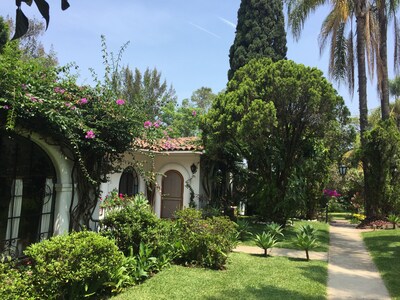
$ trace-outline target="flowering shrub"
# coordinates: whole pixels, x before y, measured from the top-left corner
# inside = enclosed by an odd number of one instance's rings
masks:
[[[18,132],[24,130],[36,132],[53,143],[60,145],[69,158],[75,165],[74,169],[76,173],[73,178],[78,181],[80,197],[85,202],[79,202],[71,217],[74,228],[78,229],[80,221],[89,224],[90,212],[95,207],[99,194],[99,185],[104,179],[105,174],[109,174],[115,167],[115,163],[127,149],[131,148],[133,139],[141,135],[143,129],[140,125],[142,119],[141,112],[126,104],[125,100],[119,98],[112,86],[110,73],[106,73],[104,82],[98,81],[96,87],[84,86],[79,86],[76,81],[76,77],[69,73],[69,66],[56,68],[47,65],[38,59],[22,59],[16,44],[8,42],[0,59],[0,78],[5,79],[0,81],[0,131],[9,130]]]
[[[129,203],[129,197],[124,197],[124,195],[123,194],[119,194],[117,190],[115,189],[113,190],[104,197],[106,198],[100,198],[101,204],[100,202],[100,207],[105,208],[107,208],[119,206],[123,206]]]
[[[354,218],[359,221],[361,221],[365,220],[366,216],[363,214],[354,213],[353,215],[352,213],[352,218]]]

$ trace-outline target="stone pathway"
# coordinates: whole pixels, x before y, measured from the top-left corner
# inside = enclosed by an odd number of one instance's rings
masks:
[[[295,258],[301,258],[306,259],[305,251],[291,249],[279,248],[271,248],[273,249],[269,249],[268,254],[272,256],[283,256]],[[252,254],[262,255],[264,254],[264,250],[259,247],[255,246],[249,246],[239,245],[232,251],[237,252],[242,252]],[[326,252],[318,252],[310,251],[309,253],[311,261],[312,260],[322,260],[326,261],[328,260],[328,256]]]
[[[328,300],[343,300],[347,299],[366,300],[391,300],[390,296],[365,246],[361,236],[361,232],[366,230],[355,229],[355,225],[351,225],[346,221],[337,221],[330,224],[330,241],[329,252],[310,252],[310,259],[315,260],[328,260]],[[305,258],[305,251],[277,248],[273,248],[268,254],[275,256],[284,256],[296,258]],[[253,246],[245,246],[241,245],[232,251],[253,254],[263,254],[263,249]]]
[[[388,292],[365,246],[361,236],[362,231],[344,221],[338,221],[330,224],[330,241],[328,271],[328,300],[356,299],[371,300],[390,300]]]

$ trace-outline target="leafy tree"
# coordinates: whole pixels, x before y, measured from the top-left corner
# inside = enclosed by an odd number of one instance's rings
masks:
[[[211,106],[216,96],[212,91],[212,89],[207,87],[201,87],[192,93],[191,99],[190,99],[192,103],[194,103],[196,107],[200,109],[204,112],[207,112],[208,110]]]
[[[182,105],[178,106],[171,102],[167,103],[163,108],[163,112],[161,116],[162,121],[171,129],[167,134],[171,137],[190,137],[199,135],[199,125],[200,115],[201,109],[189,105],[188,99],[187,98],[182,101]]]
[[[258,210],[264,216],[284,225],[286,219],[306,209],[308,196],[319,199],[322,187],[317,185],[324,182],[330,162],[334,155],[335,147],[331,141],[340,139],[340,126],[344,124],[349,113],[342,99],[317,69],[298,65],[291,61],[282,60],[274,63],[269,59],[253,60],[235,73],[234,78],[229,82],[227,92],[218,96],[203,123],[203,134],[208,155],[225,164],[229,170],[234,170],[236,164],[246,158],[249,164],[249,193]]]
[[[389,88],[390,94],[396,98],[400,98],[400,77],[398,76],[397,75],[394,79],[389,81]]]
[[[358,77],[358,81],[360,132],[361,147],[364,148],[366,144],[366,140],[365,136],[369,126],[368,121],[367,92],[366,84],[367,80],[366,61],[372,73],[373,69],[373,62],[376,57],[377,50],[376,43],[379,39],[377,29],[377,18],[368,0],[324,1],[287,0],[288,6],[289,24],[295,37],[299,38],[303,26],[308,16],[312,12],[319,6],[329,3],[332,5],[332,9],[322,25],[321,34],[322,45],[323,47],[330,36],[331,40],[330,45],[331,53],[330,58],[331,74],[333,74],[335,79],[347,78],[351,92],[354,87],[354,66],[357,65]],[[370,176],[373,176],[368,169],[367,158],[362,157],[366,193],[365,194],[367,206],[367,215],[371,213],[368,209],[370,202],[372,205],[373,199],[369,199],[368,184]],[[356,57],[354,54],[352,21],[354,16],[356,23]],[[348,38],[344,37],[346,25],[350,24],[350,30]]]
[[[0,55],[3,51],[3,49],[7,42],[8,42],[8,38],[9,30],[8,25],[0,15]]]
[[[143,74],[137,69],[133,72],[128,66],[123,68],[121,72],[118,74],[119,78],[119,89],[118,93],[131,105],[142,112],[147,120],[155,120],[161,117],[163,108],[169,104],[174,105],[176,104],[177,98],[174,90],[172,86],[168,86],[166,80],[162,81],[161,78],[162,74],[155,68],[151,71],[148,67]]]
[[[229,55],[230,69],[228,73],[228,80],[231,80],[236,70],[248,63],[251,59],[256,58],[268,57],[275,61],[285,59],[287,50],[286,43],[286,33],[284,27],[284,18],[282,8],[283,5],[281,0],[242,0],[238,12],[238,21],[236,29],[236,33],[234,42],[230,49]]]
[[[50,19],[50,7],[46,0],[16,0],[16,4],[17,8],[16,13],[16,27],[14,35],[12,39],[14,40],[20,38],[25,35],[28,31],[29,27],[29,20],[25,15],[22,10],[22,2],[26,3],[27,5],[31,6],[34,1],[40,13],[46,22],[46,30],[48,26]],[[68,9],[70,5],[69,6],[68,0],[61,0],[61,6],[62,10]]]

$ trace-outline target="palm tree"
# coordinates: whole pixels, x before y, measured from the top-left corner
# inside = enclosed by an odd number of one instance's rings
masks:
[[[351,93],[354,89],[354,68],[357,61],[358,81],[359,109],[361,145],[365,146],[365,133],[368,128],[367,85],[367,79],[366,62],[368,62],[370,72],[372,75],[376,49],[376,19],[367,0],[286,0],[288,7],[288,22],[294,37],[298,39],[305,22],[310,13],[320,6],[331,3],[332,5],[332,10],[323,22],[320,37],[320,42],[321,50],[323,50],[330,36],[330,63],[329,74],[336,80],[348,79],[349,86]],[[366,185],[370,175],[367,168],[368,165],[365,156],[362,160],[364,168],[364,179]],[[356,57],[354,55],[353,39],[354,35],[352,26],[354,18],[356,21]],[[349,37],[345,37],[345,30],[348,25],[350,26]],[[368,198],[365,203],[370,203]]]
[[[379,26],[379,49],[378,55],[379,63],[377,64],[378,76],[378,89],[381,101],[381,113],[382,119],[386,119],[390,117],[389,96],[388,62],[387,55],[387,37],[388,23],[391,18],[393,18],[395,38],[394,43],[394,66],[397,71],[400,64],[399,58],[400,44],[400,34],[398,26],[398,22],[396,16],[396,11],[400,4],[398,0],[391,0],[387,1],[383,0],[376,0],[375,4]]]

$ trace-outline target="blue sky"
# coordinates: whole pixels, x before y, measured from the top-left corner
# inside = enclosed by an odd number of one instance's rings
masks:
[[[98,74],[102,74],[103,70],[101,51],[101,34],[106,36],[108,50],[117,53],[124,42],[131,41],[123,56],[122,63],[133,68],[138,67],[142,72],[148,67],[158,69],[169,84],[175,88],[179,100],[190,97],[193,91],[203,86],[211,87],[215,93],[223,89],[227,82],[227,72],[229,68],[229,49],[233,42],[235,33],[235,27],[240,0],[116,0],[112,1],[106,0],[86,1],[70,0],[71,7],[62,13],[59,0],[48,1],[51,7],[51,16],[49,28],[42,38],[42,42],[48,49],[52,44],[61,65],[75,61],[80,68],[81,82],[92,83],[89,68],[93,68]],[[300,40],[296,43],[291,34],[287,33],[288,58],[296,62],[321,69],[327,76],[328,62],[328,52],[320,57],[317,39],[323,18],[327,15],[328,7],[316,11],[307,21]],[[358,115],[358,100],[356,91],[352,100],[347,92],[347,88],[333,83],[343,97],[352,114]],[[15,0],[1,0],[0,5],[1,15],[15,17]],[[374,84],[368,86],[368,108],[378,107],[379,103]],[[23,10],[29,16],[40,18],[36,8],[24,5]],[[393,34],[389,32],[388,39],[392,38]],[[389,40],[389,51],[393,50]],[[390,66],[390,77],[394,76]]]

